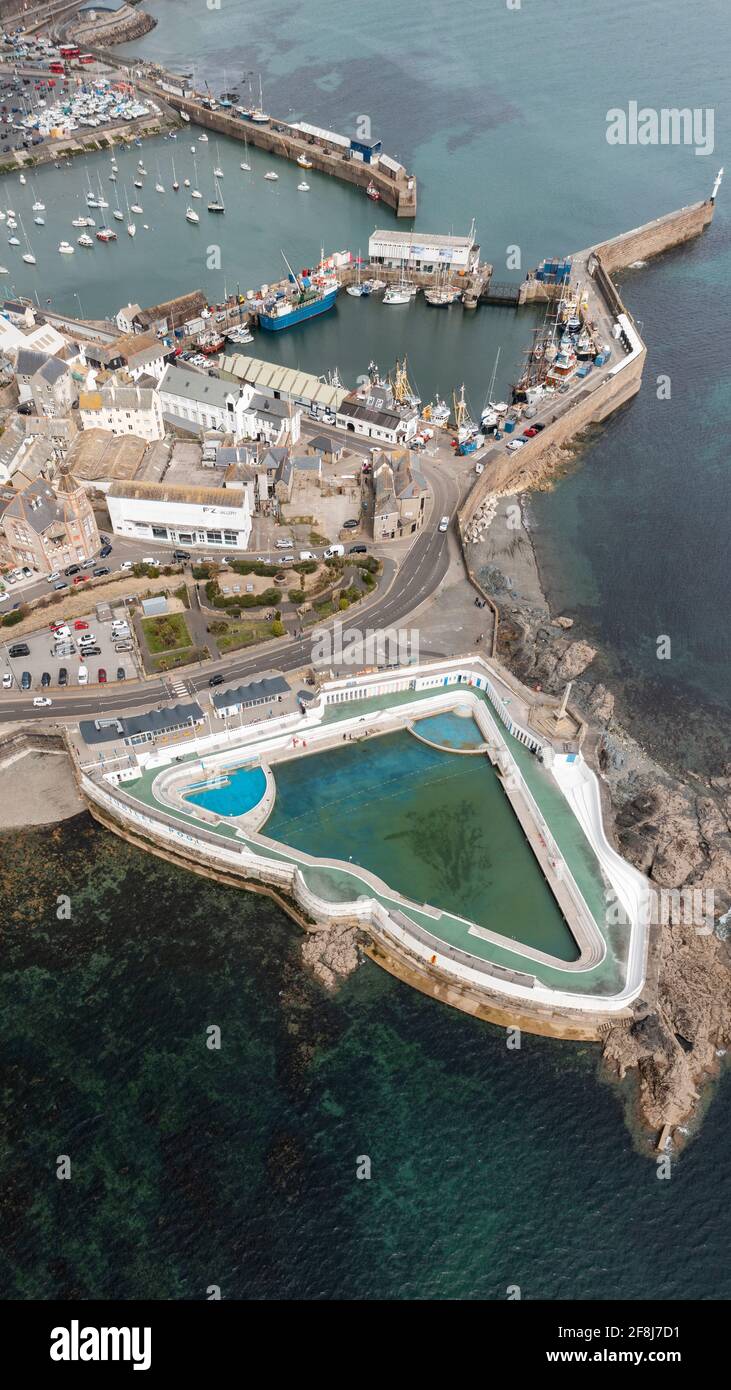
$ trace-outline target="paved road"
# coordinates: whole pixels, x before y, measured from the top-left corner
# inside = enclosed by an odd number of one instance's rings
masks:
[[[440,516],[446,513],[454,519],[459,500],[460,482],[454,475],[422,462],[434,492],[434,503],[427,527],[416,540],[402,562],[389,592],[374,601],[365,611],[368,628],[381,629],[403,625],[409,617],[439,586],[449,566],[449,533],[440,533],[437,528]],[[52,709],[34,709],[30,695],[0,699],[0,723],[37,720],[56,722],[82,717],[93,718],[103,714],[118,714],[182,698],[172,695],[169,681],[150,681],[143,686],[131,682],[122,689],[112,686],[108,691],[96,686],[86,691],[75,689],[66,695],[54,694]],[[210,675],[221,671],[228,682],[248,678],[269,667],[286,671],[298,670],[310,663],[311,635],[300,639],[291,639],[264,653],[260,650],[207,663],[200,671],[185,670],[173,673],[171,680],[184,682],[191,691],[207,690]]]

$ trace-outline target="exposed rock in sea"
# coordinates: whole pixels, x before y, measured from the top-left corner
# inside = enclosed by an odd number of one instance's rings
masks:
[[[588,710],[592,719],[597,723],[608,724],[614,715],[615,697],[603,684],[599,683],[592,690],[588,703]]]
[[[566,616],[558,616],[553,620],[553,624],[566,630],[572,628],[574,624],[574,619]]]
[[[331,990],[335,989],[339,979],[352,973],[359,965],[359,956],[357,947],[359,927],[342,925],[324,927],[308,932],[301,947],[303,961],[310,968],[317,979],[327,988]]]

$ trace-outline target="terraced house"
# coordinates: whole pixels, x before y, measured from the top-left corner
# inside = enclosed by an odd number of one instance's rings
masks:
[[[86,493],[68,469],[63,469],[52,484],[41,478],[8,500],[0,514],[0,523],[8,551],[16,565],[26,565],[46,574],[91,558],[100,548],[100,539],[93,511]]]

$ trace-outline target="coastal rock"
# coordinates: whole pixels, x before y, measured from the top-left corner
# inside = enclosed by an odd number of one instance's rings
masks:
[[[359,957],[357,947],[358,928],[339,925],[320,929],[308,933],[301,947],[303,961],[310,968],[317,979],[329,990],[335,990],[339,979],[351,974],[359,965]]]
[[[615,697],[605,686],[600,683],[594,687],[588,702],[588,711],[592,719],[599,723],[608,724],[613,717],[615,704]]]
[[[686,1120],[694,1111],[702,1079],[717,1068],[716,1048],[726,1045],[731,1035],[731,975],[722,958],[717,938],[700,936],[692,925],[652,929],[663,933],[657,944],[660,958],[656,1005],[639,1013],[629,1028],[613,1027],[605,1040],[604,1058],[622,1077],[633,1067],[639,1072],[639,1108],[644,1122],[658,1131],[666,1124],[674,1126]]]
[[[574,619],[564,616],[559,616],[553,620],[554,625],[567,630],[573,627],[574,623]]]
[[[570,643],[561,656],[556,667],[556,676],[561,682],[576,679],[590,664],[596,655],[596,650],[583,640]]]

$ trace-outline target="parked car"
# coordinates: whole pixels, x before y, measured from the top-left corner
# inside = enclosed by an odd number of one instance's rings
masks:
[[[367,553],[367,546],[364,544],[357,544],[350,547],[349,552],[351,554],[356,554]]]
[[[93,577],[101,577],[110,573],[109,567],[98,567],[93,570]]]
[[[183,550],[175,550],[173,553],[173,559],[177,561],[181,561],[183,562],[191,560],[191,554]]]
[[[84,620],[79,619],[74,621],[74,629],[77,631],[88,631],[90,625]]]
[[[535,437],[538,432],[534,425],[523,431],[523,437],[527,439],[530,438]]]
[[[80,574],[80,567],[77,563],[77,565],[71,565],[65,569],[64,574],[68,577]]]
[[[343,529],[356,529],[360,522],[356,519],[348,519],[343,524]]]
[[[63,580],[58,580],[53,586],[54,590],[61,590],[68,587],[67,581]]]
[[[60,571],[54,571],[46,576],[47,582],[52,583],[56,582],[60,577]]]
[[[126,675],[125,668],[121,666],[117,668],[117,681],[123,681],[126,679]]]
[[[156,558],[148,556],[149,557],[143,557],[140,563],[146,565],[157,566],[158,562]]]
[[[88,630],[88,624],[84,624],[86,631],[83,631],[77,640],[82,645],[96,642],[96,636]]]
[[[8,689],[12,688],[13,682],[13,678],[11,672],[3,673],[2,682],[2,689]]]
[[[16,643],[9,647],[9,656],[12,658],[17,658],[30,655],[30,649],[27,643]]]
[[[108,542],[103,544],[100,550],[99,554],[99,558],[105,558],[112,553],[113,546]]]
[[[101,684],[107,684],[107,674],[105,668],[99,668],[98,673],[98,682]]]
[[[101,655],[101,648],[98,646],[87,645],[82,648],[81,655],[84,660],[90,656]]]
[[[125,653],[133,651],[133,646],[131,641],[127,640],[121,640],[115,642],[114,650],[118,653]]]
[[[30,690],[32,681],[30,672],[24,671],[21,678],[21,690]]]
[[[68,683],[68,671],[66,667],[61,667],[59,670],[59,677],[58,682],[59,686],[66,686]]]
[[[122,563],[120,567],[121,570],[125,571],[132,570],[134,562],[128,560]]]
[[[46,672],[42,672],[41,683],[42,688],[47,688],[51,683],[51,678],[50,673]]]

